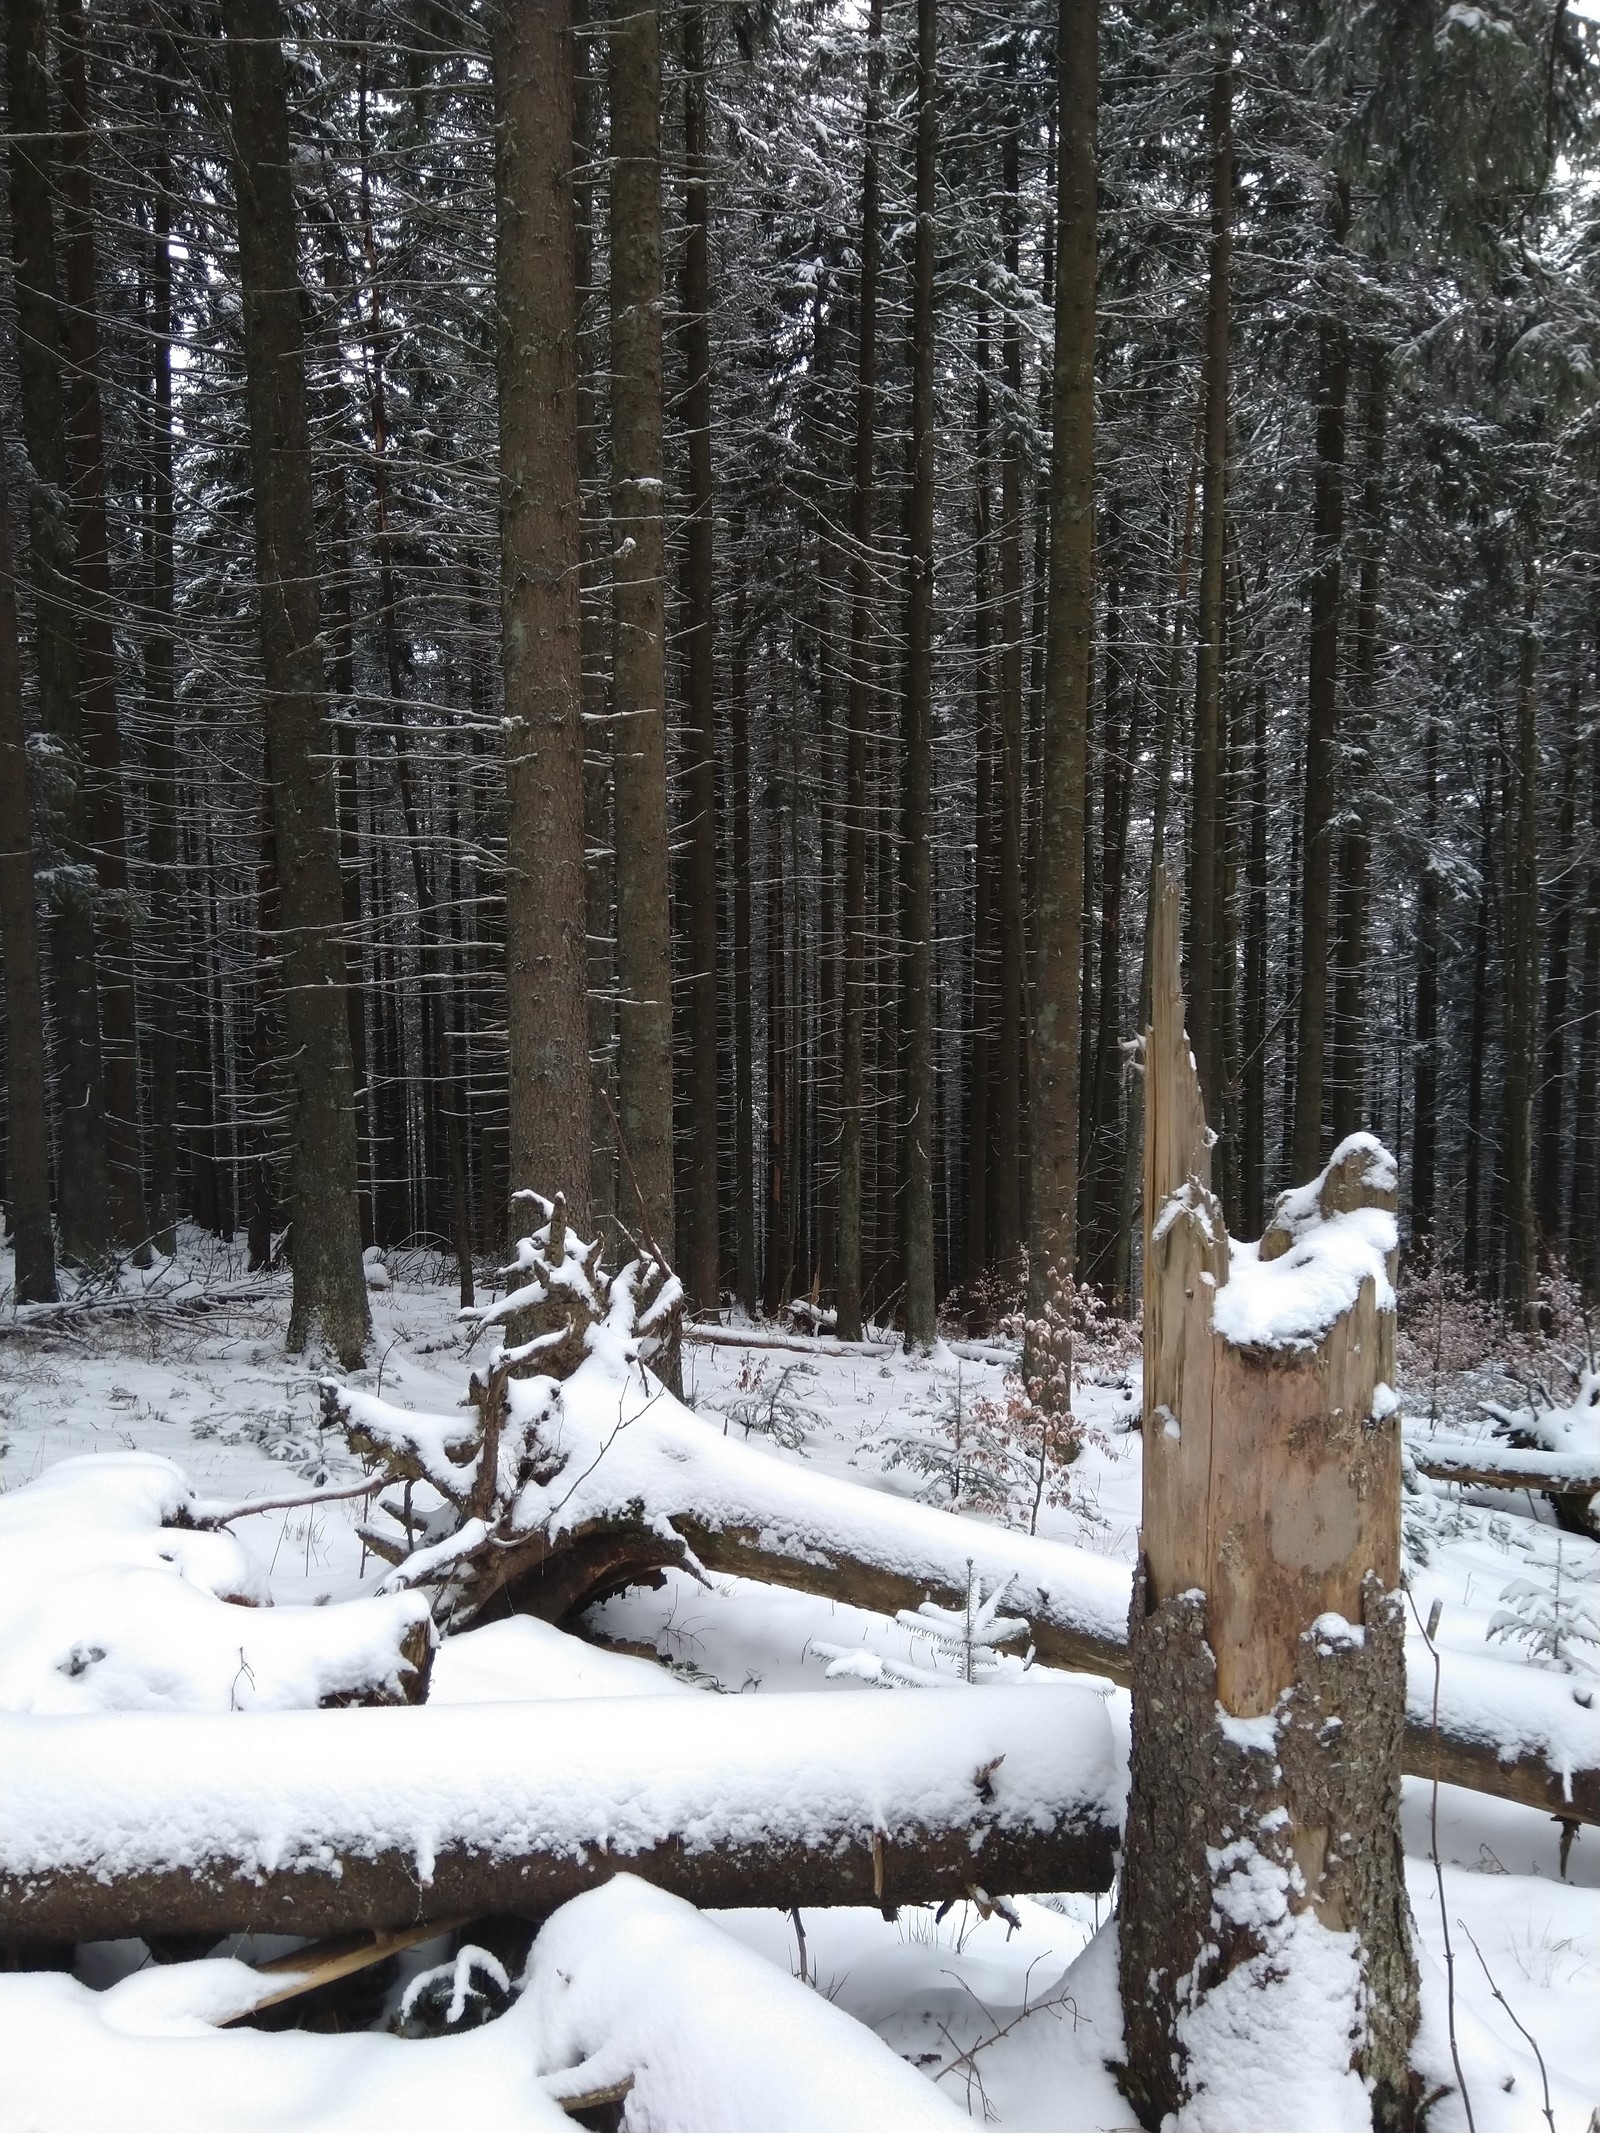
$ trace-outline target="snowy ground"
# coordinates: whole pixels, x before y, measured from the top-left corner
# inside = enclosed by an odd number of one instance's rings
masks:
[[[971,2117],[1051,2133],[1084,2133],[1131,2123],[1102,2062],[1115,2045],[1114,1964],[1103,1899],[1019,1900],[1020,1932],[962,1906],[942,1919],[909,1908],[891,1925],[873,1911],[723,1914],[718,1922],[738,1940],[873,2029]],[[1425,1971],[1423,2056],[1431,2086],[1453,2086],[1444,1966],[1444,1925],[1455,1948],[1455,2030],[1478,2133],[1547,2127],[1539,2066],[1513,2015],[1543,2051],[1557,2133],[1586,2133],[1599,2097],[1600,1831],[1580,1831],[1561,1875],[1559,1826],[1540,1814],[1444,1787],[1437,1807],[1445,1911],[1430,1854],[1430,1788],[1407,1780],[1404,1829]],[[318,1437],[314,1373],[283,1356],[287,1284],[275,1279],[261,1297],[193,1316],[167,1308],[0,1339],[0,1489],[15,1490],[63,1458],[126,1448],[163,1453],[183,1466],[204,1498],[237,1503],[354,1477],[357,1468]],[[325,2040],[134,2032],[60,1981],[0,1979],[0,2053],[18,2068],[38,2132],[89,2122],[88,2090],[51,2068],[93,2063],[130,2098],[119,2122],[302,2127],[431,2124],[473,2084],[475,2120],[489,2126],[547,2123],[519,2113],[510,2017],[475,2036],[422,2047],[373,2038]],[[568,1641],[503,1625],[449,1641],[436,1667],[432,1700],[466,1702],[659,1689],[668,1676],[704,1692],[882,1694],[854,1680],[826,1680],[818,1642],[928,1665],[928,1647],[880,1616],[791,1592],[719,1578],[713,1591],[672,1573],[660,1592],[635,1592],[597,1611],[595,1633],[658,1661],[584,1653]],[[685,1395],[709,1425],[740,1435],[777,1405],[778,1438],[756,1426],[751,1444],[867,1487],[913,1495],[938,1483],[893,1451],[905,1437],[937,1439],[955,1401],[1001,1393],[1002,1362],[975,1346],[912,1363],[886,1342],[880,1356],[829,1354],[827,1341],[769,1348],[753,1329],[748,1343],[686,1348]],[[1430,1490],[1412,1502],[1412,1584],[1420,1612],[1441,1601],[1440,1643],[1481,1654],[1508,1586],[1594,1591],[1600,1549],[1556,1532],[1533,1499]],[[401,1405],[448,1413],[460,1396],[469,1348],[442,1265],[417,1253],[374,1296],[373,1366],[356,1381]],[[1038,1529],[1126,1563],[1135,1551],[1140,1483],[1136,1377],[1107,1374],[1080,1397],[1096,1436],[1072,1473],[1070,1505],[1043,1508]],[[242,1518],[235,1528],[280,1604],[354,1597],[377,1579],[356,1535],[357,1503]],[[185,1273],[218,1288],[243,1275],[208,1246],[146,1279],[176,1296]],[[83,1950],[79,1976],[97,1989],[113,1985],[144,1953],[132,1943]],[[267,2060],[315,2045],[326,2080],[300,2059],[280,2117],[266,2107]],[[193,2079],[208,2101],[195,2119],[160,2115],[156,2090]],[[1442,2133],[1468,2124],[1458,2096],[1446,2097],[1429,2122]],[[242,2077],[264,2107],[236,2119],[229,2097]],[[335,2041],[366,2056],[341,2060],[323,2051]],[[1117,1691],[1110,1708],[1125,1733],[1126,1697]],[[407,1960],[412,1974],[438,1956],[426,1948]]]

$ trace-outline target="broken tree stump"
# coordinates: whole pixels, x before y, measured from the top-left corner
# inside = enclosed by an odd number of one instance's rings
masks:
[[[1155,919],[1153,1019],[1145,1041],[1145,1452],[1142,1544],[1129,1625],[1134,1706],[1132,1780],[1119,1923],[1129,2096],[1148,2127],[1174,2116],[1252,2133],[1287,2124],[1412,2125],[1418,2106],[1408,2060],[1418,2002],[1397,1826],[1407,1691],[1399,1566],[1401,1455],[1398,1404],[1393,1395],[1394,1164],[1370,1136],[1352,1136],[1313,1184],[1283,1196],[1259,1246],[1231,1248],[1210,1181],[1210,1145],[1178,992],[1177,895],[1163,879]]]

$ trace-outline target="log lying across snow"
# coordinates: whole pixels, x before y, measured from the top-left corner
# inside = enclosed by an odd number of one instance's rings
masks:
[[[930,1599],[947,1608],[964,1605],[971,1567],[987,1591],[1009,1579],[1008,1611],[1027,1617],[1039,1660],[1053,1667],[1127,1681],[1131,1569],[1099,1554],[962,1517],[820,1473],[723,1434],[674,1400],[644,1367],[677,1297],[676,1281],[647,1259],[605,1276],[595,1250],[568,1232],[559,1202],[539,1201],[551,1219],[517,1247],[517,1288],[478,1317],[514,1337],[473,1380],[463,1409],[447,1416],[403,1410],[334,1380],[323,1385],[325,1419],[394,1481],[362,1536],[394,1566],[382,1590],[431,1592],[436,1619],[462,1627],[493,1603],[571,1626],[592,1603],[670,1566],[776,1583],[891,1614]],[[1571,1681],[1515,1662],[1446,1652],[1435,1727],[1433,1665],[1419,1637],[1410,1647],[1405,1767],[1581,1821],[1600,1822],[1600,1715],[1577,1703]]]
[[[0,1719],[0,1939],[70,1942],[144,1933],[268,1932],[312,1936],[495,1913],[539,1917],[624,1868],[703,1907],[892,1904],[1025,1889],[1103,1891],[1111,1884],[1122,1778],[1105,1701],[1089,1689],[1044,1684],[897,1695],[660,1696],[529,1704],[213,1717],[118,1715],[113,1719]]]
[[[1407,1437],[1406,1448],[1417,1470],[1430,1477],[1472,1487],[1533,1491],[1551,1495],[1591,1496],[1600,1493],[1600,1468],[1590,1456],[1512,1445],[1496,1438],[1472,1439],[1420,1435]]]

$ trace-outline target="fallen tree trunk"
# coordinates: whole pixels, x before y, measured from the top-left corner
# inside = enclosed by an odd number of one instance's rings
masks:
[[[625,1698],[524,1705],[207,1717],[119,1714],[113,1719],[0,1719],[0,1941],[71,1942],[131,1935],[246,1931],[318,1936],[504,1913],[538,1918],[623,1869],[707,1908],[912,1902],[1025,1889],[1102,1891],[1111,1886],[1121,1778],[1105,1703],[1090,1690],[1045,1686],[895,1695]]]
[[[1592,1459],[1540,1449],[1518,1447],[1494,1440],[1477,1441],[1442,1437],[1407,1438],[1406,1449],[1419,1472],[1432,1478],[1467,1486],[1585,1497],[1600,1493],[1600,1473]]]
[[[383,1589],[430,1589],[437,1618],[463,1628],[493,1604],[572,1627],[593,1603],[674,1566],[700,1576],[710,1569],[814,1593],[889,1614],[929,1601],[960,1609],[973,1572],[987,1591],[1010,1579],[1007,1608],[1027,1618],[1039,1660],[1127,1684],[1131,1568],[1090,1551],[940,1510],[787,1462],[722,1433],[679,1405],[642,1368],[669,1285],[649,1263],[602,1278],[587,1247],[555,1223],[518,1245],[523,1286],[492,1308],[520,1338],[472,1380],[467,1414],[433,1415],[397,1408],[336,1380],[323,1384],[325,1418],[394,1483],[362,1537],[394,1567]],[[1576,1821],[1600,1822],[1600,1716],[1576,1704],[1569,1680],[1512,1662],[1445,1653],[1435,1727],[1433,1664],[1419,1638],[1409,1648],[1405,1770],[1469,1786]],[[547,1375],[555,1356],[583,1358],[567,1377]],[[411,1491],[425,1482],[432,1511],[414,1510]]]

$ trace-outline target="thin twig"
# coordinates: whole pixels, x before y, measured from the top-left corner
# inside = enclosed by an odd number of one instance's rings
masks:
[[[390,1476],[379,1476],[355,1485],[292,1497],[247,1502],[222,1512],[202,1511],[195,1522],[201,1530],[216,1530],[246,1515],[307,1507],[326,1502],[369,1496],[387,1485]]]
[[[1543,2114],[1552,2133],[1556,2131],[1546,2066],[1537,2040],[1519,2019],[1490,1972],[1476,1940],[1463,1920],[1458,1919],[1458,1924],[1472,1946],[1482,1968],[1494,1999],[1500,2003],[1515,2027],[1532,2049],[1539,2067],[1543,2089]]]
[[[1460,2058],[1456,2027],[1454,1963],[1438,1840],[1438,1812],[1440,1777],[1439,1705],[1441,1684],[1441,1658],[1434,1640],[1442,1604],[1436,1600],[1425,1626],[1408,1585],[1405,1594],[1434,1664],[1434,1678],[1430,1730],[1432,1765],[1430,1812],[1430,1854],[1435,1873],[1440,1908],[1446,1969],[1448,2032],[1452,2061],[1470,2133],[1476,2133],[1475,2120]]]

